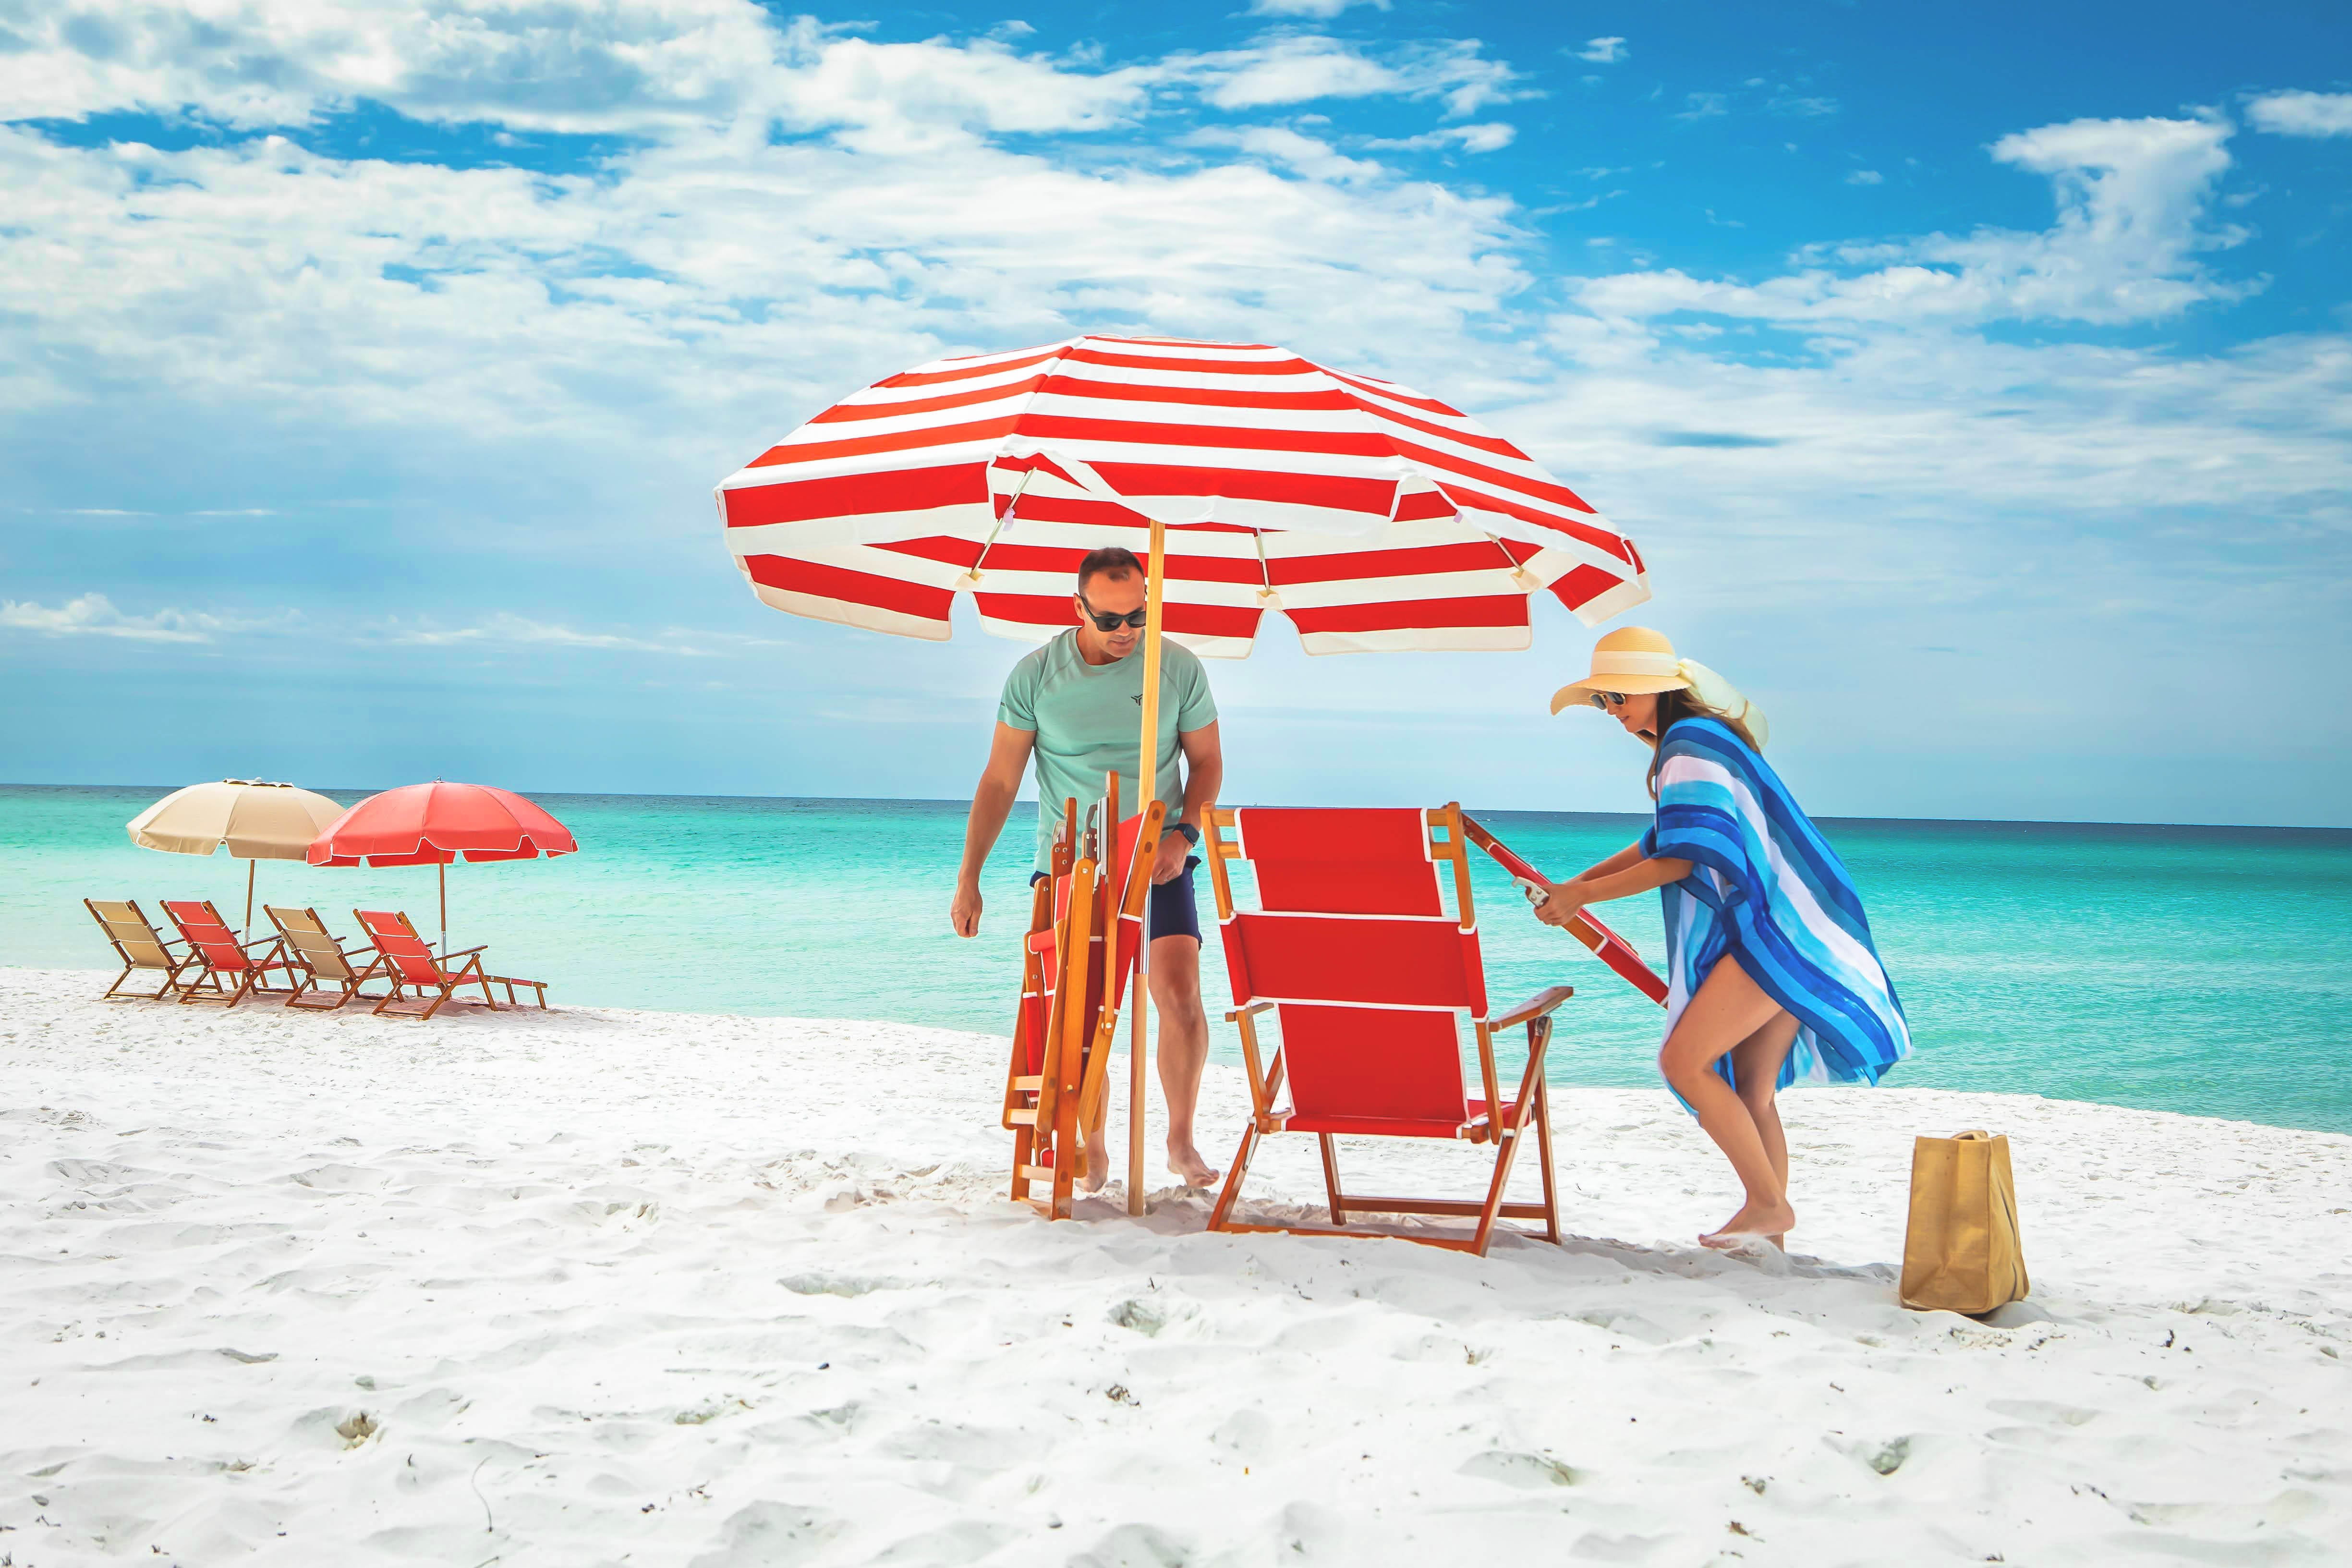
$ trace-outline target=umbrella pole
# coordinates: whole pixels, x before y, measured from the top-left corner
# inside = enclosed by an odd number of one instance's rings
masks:
[[[445,964],[448,952],[446,942],[446,862],[436,865],[439,887],[440,941],[441,960]]]
[[[1140,752],[1138,803],[1139,812],[1157,797],[1156,790],[1164,563],[1164,524],[1155,518],[1150,523],[1148,571]],[[1131,1012],[1128,1213],[1139,1216],[1144,1212],[1145,1068],[1148,1044],[1145,1016],[1150,1001],[1150,898],[1147,892],[1137,973],[1137,994]],[[1157,847],[1156,839],[1144,849],[1146,866],[1150,867]]]
[[[243,929],[240,934],[241,942],[250,942],[251,920],[253,910],[255,885],[255,874],[257,868],[257,861],[248,860],[248,884]]]

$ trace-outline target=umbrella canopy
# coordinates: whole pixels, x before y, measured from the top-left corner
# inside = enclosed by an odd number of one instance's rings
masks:
[[[579,847],[571,832],[546,812],[521,795],[491,786],[437,781],[396,788],[367,798],[343,812],[309,844],[307,858],[313,866],[402,866],[450,863],[461,855],[469,861],[524,859],[571,853]]]
[[[1289,618],[1309,653],[1529,647],[1528,595],[1547,589],[1590,624],[1648,598],[1644,567],[1632,542],[1519,449],[1453,407],[1392,382],[1332,371],[1271,345],[1086,337],[1014,353],[940,360],[878,383],[820,414],[718,486],[729,545],[757,596],[780,610],[906,636],[946,639],[954,594],[971,592],[986,631],[1041,642],[1070,626],[1069,584],[1087,550],[1122,542],[1144,555],[1154,521],[1165,526],[1165,633],[1204,657],[1245,657],[1269,611]]]
[[[344,813],[344,806],[326,796],[285,784],[242,780],[226,780],[191,785],[169,795],[140,813],[126,826],[131,840],[143,847],[181,854],[209,855],[225,847],[236,858],[304,859],[310,842]]]

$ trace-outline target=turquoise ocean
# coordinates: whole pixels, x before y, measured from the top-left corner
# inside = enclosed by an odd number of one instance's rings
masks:
[[[1888,1083],[2030,1093],[2352,1132],[2352,831],[1827,819],[1822,828],[1851,868],[1913,1026],[1917,1050]],[[553,1002],[664,1010],[882,1019],[1003,1034],[1013,1019],[1033,816],[1020,805],[990,867],[982,936],[959,941],[946,921],[965,816],[962,803],[534,795],[577,835],[583,851],[559,859],[449,868],[451,943],[489,943],[494,970],[551,981]],[[170,788],[0,786],[0,965],[100,969],[112,958],[81,899],[135,897],[160,921],[162,897],[211,897],[235,922],[244,912],[246,863],[148,852],[129,843],[123,824]],[[1549,1069],[1557,1082],[1653,1086],[1662,1013],[1564,935],[1536,924],[1506,877],[1478,856],[1475,890],[1496,1005],[1555,983],[1574,984]],[[346,870],[261,861],[258,901],[316,906],[341,935],[356,936],[353,907],[403,907],[428,931],[436,922],[434,869]],[[1482,822],[1555,878],[1580,868],[1637,837],[1645,818],[1475,811]],[[1649,894],[1597,911],[1655,963],[1664,957],[1657,901]],[[1203,977],[1218,1055],[1237,1060],[1234,1035],[1218,1017],[1229,994],[1212,929]],[[1204,870],[1200,880],[1204,926],[1214,920]],[[324,790],[347,804],[369,791]]]

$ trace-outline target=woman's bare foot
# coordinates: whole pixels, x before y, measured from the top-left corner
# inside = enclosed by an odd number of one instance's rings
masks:
[[[1180,1144],[1171,1138],[1169,1146],[1168,1168],[1181,1178],[1185,1185],[1198,1188],[1216,1186],[1219,1180],[1218,1173],[1190,1143]]]
[[[1750,1238],[1766,1240],[1778,1248],[1796,1218],[1792,1207],[1784,1200],[1776,1204],[1746,1205],[1715,1232],[1701,1236],[1701,1245],[1717,1248],[1735,1247]]]

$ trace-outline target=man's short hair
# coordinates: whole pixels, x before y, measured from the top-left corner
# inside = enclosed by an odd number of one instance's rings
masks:
[[[1145,566],[1131,551],[1124,547],[1111,545],[1098,548],[1088,552],[1079,563],[1077,577],[1077,592],[1083,595],[1091,578],[1101,574],[1121,579],[1130,574],[1144,575]]]

